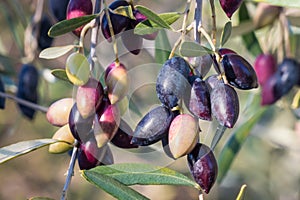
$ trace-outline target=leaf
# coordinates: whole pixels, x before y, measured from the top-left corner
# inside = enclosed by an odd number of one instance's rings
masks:
[[[169,29],[171,28],[170,25],[161,18],[160,17],[160,16],[149,9],[143,6],[139,5],[138,4],[135,8],[139,11],[144,15],[148,18],[147,19],[152,21],[162,28],[166,28]]]
[[[210,146],[212,150],[215,149],[216,146],[222,137],[225,132],[227,128],[226,127],[219,124],[217,128],[216,132],[211,143],[211,146]]]
[[[105,175],[117,180],[122,183],[128,186],[137,184],[142,185],[179,185],[193,187],[200,190],[200,186],[193,180],[180,173],[168,168],[164,168],[156,166],[152,166],[148,164],[132,163],[123,163],[121,164],[117,164],[97,167],[90,170],[84,171],[84,174],[94,173],[96,175]]]
[[[165,30],[163,29],[161,30],[160,30],[156,38],[155,43],[155,57],[156,63],[160,63],[161,64],[165,63],[165,62],[169,57],[170,52],[172,47],[171,46]]]
[[[237,200],[244,200],[245,192],[247,185],[244,184],[244,186],[243,184],[238,195],[236,199]]]
[[[119,7],[114,10],[110,10],[110,12],[120,15],[127,17],[131,19],[136,20],[136,18],[135,18],[132,10],[132,6],[121,6]]]
[[[213,53],[213,51],[195,42],[184,42],[180,45],[179,50],[181,55],[187,57],[196,57],[208,54],[209,53]]]
[[[231,21],[230,21],[226,23],[223,30],[221,37],[221,46],[225,46],[224,45],[228,40],[230,37],[232,29],[232,25]]]
[[[67,76],[66,71],[63,69],[55,69],[51,71],[51,74],[57,78],[64,81],[71,83]]]
[[[149,199],[131,188],[108,176],[91,171],[82,171],[82,176],[88,181],[93,184],[102,189],[116,198],[122,200],[147,200]]]
[[[241,147],[246,140],[251,130],[263,115],[266,111],[267,109],[264,107],[256,111],[250,119],[245,120],[244,123],[233,131],[232,135],[226,143],[220,154],[218,158],[218,165],[219,169],[218,174],[218,179],[217,179],[219,183],[222,181],[230,167],[235,157],[239,151]]]
[[[52,26],[49,31],[48,34],[50,37],[56,37],[64,34],[74,30],[79,27],[86,24],[97,17],[99,16],[96,14],[93,15],[88,15],[76,18],[73,18],[68,20],[64,20]]]
[[[253,31],[250,32],[246,34],[242,35],[242,38],[246,46],[246,47],[255,57],[262,53],[262,50],[258,41]],[[250,19],[247,8],[244,2],[243,2],[240,8],[239,15],[239,17],[240,23],[244,21],[248,21]]]
[[[54,200],[54,199],[46,197],[32,197],[27,200]]]
[[[75,45],[67,45],[65,46],[53,47],[47,48],[40,52],[39,57],[41,58],[48,59],[52,59],[57,58],[67,53],[74,48],[75,48]]]
[[[7,56],[3,55],[0,54],[0,69],[1,73],[7,74],[11,75],[16,73],[14,69],[17,64],[17,60]]]
[[[137,25],[134,30],[134,33],[137,34],[141,35],[150,34],[164,28],[159,26],[159,25],[154,22],[150,20],[145,20]],[[168,13],[164,13],[157,15],[163,20],[170,25],[172,24],[179,19],[180,16],[181,15],[176,12],[172,12]]]
[[[57,140],[53,139],[38,139],[36,140],[32,140],[19,142],[11,145],[0,148],[0,163],[3,163],[7,161],[17,157],[28,153],[35,150],[51,144],[57,142]]]
[[[280,6],[285,7],[291,7],[300,8],[300,1],[298,0],[290,0],[286,1],[280,0],[247,0],[247,2],[263,2],[268,3],[272,5]]]

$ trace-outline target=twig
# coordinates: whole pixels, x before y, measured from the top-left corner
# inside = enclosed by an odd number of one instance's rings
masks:
[[[78,142],[79,141],[75,140],[75,144],[73,148],[72,154],[69,166],[67,173],[67,177],[65,183],[62,193],[61,198],[61,200],[65,200],[66,198],[67,193],[74,171],[75,162],[77,158],[78,150],[77,144]]]
[[[200,192],[199,195],[199,200],[204,200],[204,196],[202,192]]]
[[[201,43],[201,32],[199,30],[202,25],[202,0],[196,0],[195,10],[194,19],[194,38],[196,42]]]
[[[188,15],[190,10],[191,0],[187,0],[187,3],[186,8],[184,12],[184,17],[182,25],[181,34],[180,38],[177,40],[173,47],[171,52],[169,56],[169,59],[173,57],[175,53],[176,50],[181,43],[184,38],[184,37],[186,33],[187,27],[187,23]]]
[[[211,9],[212,15],[212,40],[214,45],[216,45],[216,34],[217,30],[216,25],[216,16],[215,9],[214,0],[210,0]]]
[[[23,99],[21,99],[13,95],[1,92],[0,93],[0,97],[11,99],[18,103],[31,108],[37,110],[38,110],[45,113],[48,111],[48,108],[31,102],[29,101],[27,101]]]

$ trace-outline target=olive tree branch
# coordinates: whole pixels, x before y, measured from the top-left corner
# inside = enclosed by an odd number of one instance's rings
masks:
[[[217,30],[216,25],[216,16],[215,9],[214,0],[210,0],[210,3],[212,15],[212,40],[214,45],[216,45],[216,34]]]
[[[196,0],[195,10],[194,19],[194,38],[197,43],[201,43],[201,32],[199,30],[202,25],[202,0]]]
[[[48,108],[31,102],[17,97],[13,95],[2,92],[0,92],[0,97],[5,98],[11,99],[18,103],[31,108],[35,110],[38,110],[44,113],[46,113],[48,110]]]

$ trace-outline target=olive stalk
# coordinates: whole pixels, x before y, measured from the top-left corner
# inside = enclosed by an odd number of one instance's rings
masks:
[[[186,36],[187,28],[187,22],[188,16],[190,9],[191,4],[191,0],[187,0],[185,12],[184,10],[184,17],[182,25],[181,34],[181,35],[175,43],[169,56],[169,59],[173,57],[177,48],[178,48],[184,38],[185,34]]]
[[[48,108],[31,102],[17,97],[13,95],[2,92],[0,92],[0,97],[11,99],[18,103],[31,108],[37,110],[42,111],[40,112],[46,113],[48,110]]]
[[[216,45],[216,34],[217,30],[216,25],[216,18],[215,7],[214,0],[210,0],[210,3],[212,15],[212,40],[214,45]]]

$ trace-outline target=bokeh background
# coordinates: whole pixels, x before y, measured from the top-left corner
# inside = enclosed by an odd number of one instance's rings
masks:
[[[205,199],[218,199],[222,200],[235,199],[242,185],[247,184],[245,199],[254,199],[295,200],[300,199],[300,125],[290,106],[295,89],[275,105],[271,106],[251,131],[250,135],[237,155],[227,175],[222,182],[215,185],[209,195],[205,195]],[[0,165],[0,199],[25,199],[36,196],[44,196],[59,199],[64,183],[70,157],[67,153],[58,155],[49,154],[46,147]],[[17,75],[22,64],[23,50],[24,31],[35,10],[37,0],[0,0],[0,64],[6,83],[6,90],[10,93],[16,92]],[[132,73],[131,82],[135,87],[131,94],[131,98],[140,113],[128,111],[127,119],[133,128],[141,117],[145,113],[158,102],[155,92],[155,81],[160,65],[155,64],[153,58],[154,42],[144,42],[145,49],[137,57],[127,53],[122,54],[121,60]],[[7,100],[6,109],[0,111],[0,146],[2,147],[19,141],[42,138],[50,138],[57,129],[48,123],[44,113],[37,112],[35,118],[31,121],[23,117],[14,101]],[[44,60],[36,58],[34,63],[39,69],[41,77],[39,87],[39,104],[49,106],[52,102],[61,98],[72,96],[74,89],[71,85],[59,80],[49,79],[49,69],[64,68],[65,56],[52,60]],[[112,146],[116,163],[129,162],[137,162],[150,163],[169,167],[190,176],[185,156],[175,161],[164,156],[160,142],[152,146],[155,151],[150,155],[145,153],[147,149],[125,151]],[[162,186],[134,186],[132,187],[151,199],[177,200],[184,199],[198,199],[198,193],[195,189],[186,187]],[[77,164],[68,195],[68,199],[115,199],[84,180],[80,175]],[[174,11],[184,12],[186,1],[180,0],[175,1],[171,0],[142,0],[133,2],[149,7],[158,13]],[[254,63],[255,58],[242,43],[241,33],[249,31],[249,27],[242,26],[236,30],[226,46],[244,56],[250,63]],[[236,127],[240,126],[245,118],[244,114],[251,109],[252,99],[260,94],[260,88],[250,91],[239,91],[241,112]],[[113,52],[108,49],[100,32],[97,53],[100,62],[99,75],[113,59]],[[275,46],[279,43],[275,29],[271,35],[269,28],[255,31],[264,50],[268,45]],[[216,129],[217,123],[200,122],[201,130],[201,140],[209,145]],[[54,39],[53,47],[76,42],[77,38],[70,33]],[[203,25],[207,30],[211,30],[211,17],[208,1],[204,1],[203,10]],[[218,1],[215,1],[216,6],[218,30],[221,30],[227,19],[220,7]],[[227,130],[215,151],[216,158],[234,129]],[[167,31],[172,46],[179,35]],[[44,12],[53,18],[46,0],[44,7]],[[250,14],[255,15],[254,9],[255,5],[250,3],[246,5],[250,8]],[[233,25],[237,26],[239,22],[235,13],[232,20]],[[182,18],[173,25],[178,30],[181,26]],[[85,41],[87,46],[90,37],[89,33]],[[120,44],[120,52],[125,52],[124,47]],[[189,20],[191,23],[193,11]],[[294,32],[297,37],[297,32],[296,28]],[[208,73],[214,73],[213,69]]]

